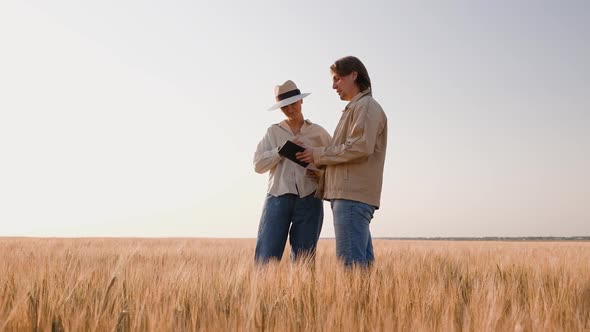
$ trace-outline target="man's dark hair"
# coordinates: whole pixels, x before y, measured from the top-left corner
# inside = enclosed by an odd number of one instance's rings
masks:
[[[357,58],[353,56],[347,56],[337,60],[330,68],[332,72],[340,76],[346,76],[353,72],[357,72],[357,77],[355,81],[361,92],[371,87],[371,83],[369,75],[366,68],[362,62]]]

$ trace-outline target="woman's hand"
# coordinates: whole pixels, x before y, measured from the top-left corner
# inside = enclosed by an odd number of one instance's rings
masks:
[[[300,139],[296,137],[293,141],[293,143],[294,143],[303,147],[307,147],[306,146]]]

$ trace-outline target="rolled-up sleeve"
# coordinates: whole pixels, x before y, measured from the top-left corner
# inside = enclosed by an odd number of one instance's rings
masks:
[[[254,166],[256,172],[261,174],[267,172],[276,166],[282,159],[278,152],[278,145],[274,144],[271,133],[269,128],[266,133],[262,140],[258,143],[253,162]]]

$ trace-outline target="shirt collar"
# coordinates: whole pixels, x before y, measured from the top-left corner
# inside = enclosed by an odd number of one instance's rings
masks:
[[[279,126],[289,131],[291,131],[291,130],[288,124],[287,125],[287,120],[284,120],[279,123]],[[313,124],[310,120],[306,119],[304,119],[304,124],[303,122],[302,128]]]
[[[351,108],[362,98],[367,95],[371,96],[372,94],[371,88],[368,88],[364,90],[355,95],[351,101],[346,105],[345,110]]]

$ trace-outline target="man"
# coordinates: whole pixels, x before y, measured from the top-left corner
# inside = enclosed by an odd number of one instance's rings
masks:
[[[291,259],[295,260],[304,257],[313,258],[323,222],[323,201],[314,195],[317,187],[317,179],[315,173],[296,163],[281,156],[278,152],[283,144],[288,140],[305,146],[316,147],[328,145],[330,141],[330,136],[324,128],[304,118],[302,112],[303,99],[310,93],[301,93],[293,81],[288,80],[283,84],[275,87],[275,95],[276,103],[269,110],[281,109],[287,119],[279,123],[271,125],[263,138],[258,144],[254,157],[254,163],[255,171],[260,174],[269,172],[268,190],[260,222],[255,253],[255,262],[265,263],[271,259],[281,260],[288,235],[291,247]]]
[[[369,225],[375,210],[379,208],[387,143],[387,118],[382,108],[372,96],[371,83],[367,70],[357,57],[349,56],[338,60],[330,67],[333,81],[332,88],[336,90],[341,100],[348,101],[329,146],[318,148],[309,148],[297,155],[299,160],[325,166],[324,193],[317,193],[323,198],[330,201],[333,213],[337,255],[348,268],[355,264],[366,268],[374,262],[374,255]]]

